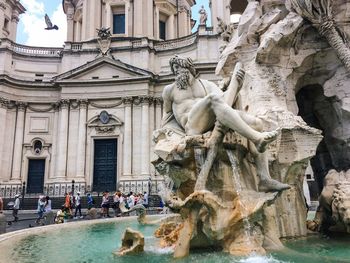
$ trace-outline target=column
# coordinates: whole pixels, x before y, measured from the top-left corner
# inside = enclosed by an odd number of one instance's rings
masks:
[[[74,7],[73,8],[69,7],[67,11],[67,41],[69,42],[73,42],[74,40]]]
[[[17,28],[17,27],[19,20],[19,15],[18,11],[14,11],[11,18],[11,27],[10,36],[9,38],[14,42],[16,42]]]
[[[158,6],[155,6],[155,14],[153,24],[154,22],[154,38],[158,40],[159,38],[159,10]]]
[[[77,153],[77,177],[85,177],[85,166],[86,146],[86,125],[87,111],[87,107],[88,101],[86,100],[80,100],[79,102],[80,106],[79,113],[79,123]]]
[[[174,24],[175,20],[174,15],[170,15],[167,21],[167,32],[168,30],[167,36],[167,40],[170,39],[174,39],[175,37],[175,22]]]
[[[184,7],[180,8],[178,16],[179,22],[179,26],[178,30],[179,32],[179,36],[177,37],[182,37],[186,36],[187,29],[186,27],[187,11]]]
[[[149,97],[143,97],[142,100],[142,104],[141,121],[142,125],[141,126],[143,130],[142,129],[141,142],[141,175],[149,175],[150,171],[149,169],[150,165],[150,157],[149,153],[150,143],[149,120]]]
[[[58,151],[56,169],[56,178],[62,178],[64,179],[66,175],[67,152],[68,136],[68,116],[69,100],[61,100],[60,105],[61,108],[60,113],[59,123],[58,140]]]
[[[106,11],[105,24],[107,28],[112,28],[112,11],[111,7],[109,3],[106,3],[105,8]]]
[[[127,97],[123,99],[123,102],[125,106],[124,111],[124,132],[123,139],[124,137],[123,148],[124,153],[123,156],[123,174],[124,176],[128,176],[132,174],[132,112],[131,108],[132,104],[132,97]]]
[[[21,172],[22,156],[23,144],[24,132],[25,114],[26,104],[22,102],[18,102],[17,105],[17,117],[16,121],[15,140],[14,145],[12,172],[11,180],[21,180]]]
[[[88,14],[88,9],[89,1],[87,0],[85,0],[83,4],[82,24],[81,27],[82,33],[80,41],[85,41],[87,40],[88,30],[89,19]]]
[[[57,103],[53,103],[52,105],[54,112],[53,122],[52,137],[52,141],[51,158],[49,174],[49,179],[53,179],[55,176],[56,166],[57,162],[58,144],[58,140],[59,112],[59,104]]]
[[[144,20],[142,4],[143,1],[135,1],[133,2],[134,8],[134,19],[133,17],[134,25],[134,37],[142,37],[143,35],[143,23],[147,22],[142,20]]]
[[[5,133],[6,129],[6,121],[7,107],[7,103],[8,103],[5,99],[1,98],[0,99],[0,123],[3,125],[0,125],[0,173],[3,174],[1,170],[1,165],[3,157],[4,151]],[[3,177],[2,179],[4,179]]]

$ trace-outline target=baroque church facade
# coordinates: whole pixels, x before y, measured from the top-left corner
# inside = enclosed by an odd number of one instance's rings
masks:
[[[217,17],[221,17],[227,24],[233,12],[230,0],[210,0],[213,28],[200,25],[197,32],[191,33],[195,23],[191,15],[191,7],[196,4],[194,0],[62,0],[62,6],[67,18],[67,40],[62,48],[46,48],[25,46],[15,43],[18,20],[25,9],[17,0],[0,0],[0,22],[3,23],[0,33],[0,195],[8,197],[20,192],[25,182],[27,195],[43,193],[59,197],[73,188],[83,193],[119,190],[128,191],[155,191],[159,179],[151,163],[153,156],[152,132],[161,127],[162,113],[162,89],[175,80],[167,61],[175,54],[192,57],[202,78],[215,81],[219,79],[214,73],[219,56],[220,39],[216,31]],[[111,35],[103,40],[95,29],[109,28]],[[245,4],[237,4],[237,12],[243,11]]]

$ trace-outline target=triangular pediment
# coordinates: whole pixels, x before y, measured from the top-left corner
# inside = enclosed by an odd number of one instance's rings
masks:
[[[147,71],[128,64],[124,63],[119,60],[115,60],[111,58],[106,57],[102,57],[87,63],[74,69],[62,74],[57,76],[55,79],[56,81],[73,80],[71,81],[80,80],[94,80],[125,79],[134,79],[140,77],[151,77],[152,73]]]

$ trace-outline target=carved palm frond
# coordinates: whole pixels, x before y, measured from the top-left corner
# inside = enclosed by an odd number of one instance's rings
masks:
[[[347,45],[346,35],[336,26],[332,12],[332,6],[333,0],[289,0],[291,8],[302,17],[307,20],[315,27],[316,27],[320,35],[324,36],[330,45],[336,52],[338,57],[344,65],[346,69],[350,72],[350,51]]]
[[[295,12],[312,23],[321,23],[326,20],[332,19],[332,0],[290,0],[291,5]]]

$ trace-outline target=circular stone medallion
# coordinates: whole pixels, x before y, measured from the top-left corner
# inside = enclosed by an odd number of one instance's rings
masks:
[[[101,123],[106,124],[108,123],[110,119],[109,115],[107,111],[102,111],[99,116],[99,121],[100,119]]]

